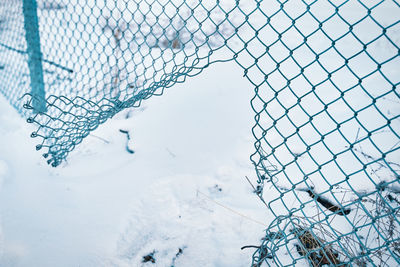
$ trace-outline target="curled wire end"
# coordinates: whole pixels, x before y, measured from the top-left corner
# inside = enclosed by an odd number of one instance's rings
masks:
[[[23,94],[19,99],[18,97],[18,101],[19,101],[28,96],[31,98],[32,98],[32,94],[28,93]]]
[[[241,250],[248,248],[255,248],[260,249],[260,246],[250,245],[245,246],[241,247]]]
[[[25,103],[24,105],[23,103],[23,108],[28,109],[33,109],[33,108],[29,103]]]
[[[241,247],[241,250],[248,248],[256,248],[260,253],[260,262],[264,260],[265,259],[271,259],[274,257],[270,254],[268,254],[268,251],[266,247],[260,246],[250,245],[245,246]]]

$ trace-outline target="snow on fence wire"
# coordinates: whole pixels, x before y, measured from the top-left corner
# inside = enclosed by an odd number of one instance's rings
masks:
[[[258,177],[255,192],[266,205],[273,219],[252,258],[252,266],[287,266],[303,263],[312,266],[334,265],[341,266],[394,266],[400,264],[400,227],[399,223],[400,197],[399,171],[400,167],[400,102],[399,95],[400,67],[400,6],[398,1],[310,0],[273,1],[163,0],[58,0],[2,0],[0,4],[0,90],[18,110],[38,127],[31,135],[39,140],[37,147],[54,167],[59,165],[76,146],[97,127],[123,109],[139,106],[143,99],[162,94],[164,89],[199,73],[212,63],[232,60],[241,66],[254,91],[251,106],[255,113],[255,124],[252,130],[255,150],[251,157]]]

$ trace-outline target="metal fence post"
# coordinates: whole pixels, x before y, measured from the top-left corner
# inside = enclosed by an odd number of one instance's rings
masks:
[[[44,84],[43,76],[42,61],[42,57],[40,45],[39,26],[38,22],[37,9],[37,5],[36,0],[23,0],[23,8],[25,35],[27,44],[28,60],[29,69],[30,75],[31,86],[32,102],[33,109],[37,112],[46,112],[46,106]]]

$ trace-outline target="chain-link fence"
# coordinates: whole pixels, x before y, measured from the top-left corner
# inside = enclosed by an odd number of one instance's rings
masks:
[[[304,263],[313,266],[333,265],[342,266],[394,266],[400,263],[399,185],[400,155],[400,99],[399,95],[400,67],[400,4],[396,0],[371,1],[295,0],[291,1],[145,0],[92,0],[88,1],[68,0],[51,1],[41,0],[3,0],[0,4],[0,90],[20,112],[28,117],[28,121],[38,126],[32,136],[40,141],[37,147],[54,167],[59,165],[82,139],[112,116],[124,109],[140,105],[141,101],[155,95],[161,95],[164,89],[199,73],[212,63],[233,60],[241,66],[255,93],[251,105],[256,115],[253,130],[255,152],[251,156],[258,178],[255,191],[275,218],[254,255],[252,265],[285,266]]]

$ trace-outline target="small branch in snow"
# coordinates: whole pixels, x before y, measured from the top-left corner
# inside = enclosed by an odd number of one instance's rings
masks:
[[[174,158],[176,158],[176,154],[175,154],[172,152],[167,148],[166,147],[166,151]]]
[[[92,134],[88,135],[103,141],[104,143],[108,144],[111,142],[101,137],[100,137]]]
[[[175,267],[175,262],[179,256],[183,253],[183,251],[186,247],[187,246],[183,246],[183,247],[178,249],[178,251],[175,256],[172,260],[172,262],[171,267]]]
[[[398,204],[400,205],[400,201],[396,198],[394,197],[390,194],[388,194],[387,197],[391,202],[394,201]]]
[[[252,245],[249,245],[241,247],[241,250],[248,248],[255,248],[259,249],[261,247],[259,246]]]
[[[132,154],[134,153],[134,149],[133,151],[129,146],[129,144],[130,138],[129,131],[121,129],[119,131],[122,133],[126,134],[127,138],[126,149],[128,153]]]
[[[156,259],[155,261],[154,255],[156,252],[157,251],[153,250],[154,251],[144,256],[143,257],[142,261],[143,263],[150,262],[155,263]]]
[[[125,119],[128,119],[132,117],[132,110],[130,109],[128,109],[125,115]]]
[[[322,197],[313,191],[313,188],[309,189],[298,189],[298,191],[302,191],[308,193],[308,195],[327,209],[332,212],[336,212],[339,215],[343,216],[348,215],[351,211],[351,209],[346,209],[339,206],[333,203],[329,200],[323,197]]]

